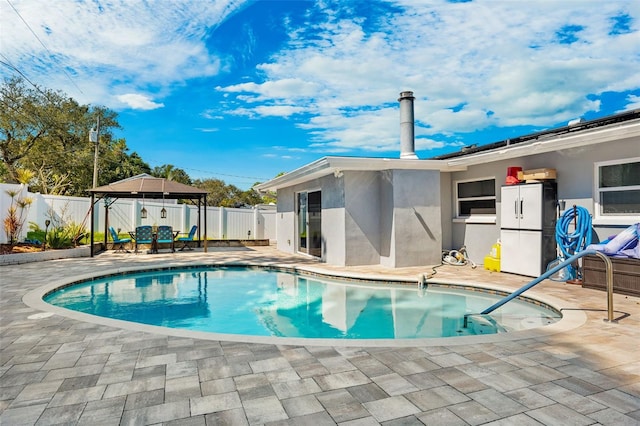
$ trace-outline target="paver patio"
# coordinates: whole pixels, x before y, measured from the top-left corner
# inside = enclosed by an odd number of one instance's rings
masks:
[[[334,267],[305,257],[286,255],[269,246],[147,255],[104,253],[92,258],[67,259],[0,267],[0,425],[100,424],[234,425],[251,424],[288,425],[371,425],[375,424],[510,425],[633,425],[640,424],[640,298],[614,294],[614,316],[619,323],[606,323],[606,294],[569,284],[546,281],[527,293],[554,298],[567,315],[584,312],[587,321],[555,332],[515,333],[482,344],[453,338],[387,346],[358,344],[326,346],[313,344],[263,343],[209,339],[149,332],[136,327],[116,328],[56,314],[48,315],[23,303],[23,295],[52,281],[76,279],[89,273],[102,274],[130,267],[160,267],[212,263],[240,263],[288,265],[340,274],[415,278],[431,268]],[[441,266],[435,279],[496,284],[514,290],[530,279],[466,267]]]

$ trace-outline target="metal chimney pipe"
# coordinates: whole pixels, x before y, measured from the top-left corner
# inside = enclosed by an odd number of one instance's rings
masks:
[[[412,91],[405,91],[400,93],[400,97],[398,100],[400,103],[400,138],[401,148],[400,159],[419,159],[415,153],[414,130],[414,100],[415,98]]]

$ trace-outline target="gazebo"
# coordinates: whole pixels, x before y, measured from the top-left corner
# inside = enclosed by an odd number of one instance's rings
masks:
[[[204,228],[204,251],[207,252],[207,225],[206,214],[201,214],[202,207],[206,208],[206,201],[207,191],[163,178],[154,177],[147,174],[141,174],[103,186],[90,189],[91,199],[91,231],[90,235],[91,257],[94,257],[94,209],[97,202],[105,199],[105,228],[104,232],[106,245],[108,226],[108,208],[118,198],[168,199],[188,199],[198,206],[198,217],[197,221],[198,229],[198,246],[200,246],[201,236],[200,230]]]

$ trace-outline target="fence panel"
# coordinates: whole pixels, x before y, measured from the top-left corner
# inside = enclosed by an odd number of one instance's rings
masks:
[[[222,239],[224,232],[224,228],[221,228],[220,223],[221,211],[222,209],[218,207],[207,207],[207,228],[208,233],[207,237],[210,239]]]
[[[175,229],[185,233],[189,231],[192,225],[198,224],[198,206],[179,204],[174,200],[156,201],[129,199],[118,199],[109,205],[108,224],[121,232],[133,231],[138,225],[170,225]],[[204,211],[207,221],[207,238],[212,239],[248,239],[261,238],[276,240],[276,211],[269,209],[244,209],[213,207],[207,207]],[[91,198],[46,195],[31,193],[23,188],[20,197],[30,197],[33,201],[27,210],[26,221],[18,240],[23,241],[26,237],[31,221],[44,229],[46,219],[52,220],[52,226],[59,224],[72,222],[83,225],[87,231],[91,228],[90,219]],[[0,220],[4,223],[12,199],[6,192],[20,190],[20,185],[0,184]],[[96,202],[94,221],[94,232],[102,234],[105,228],[105,208],[104,199]],[[0,243],[7,243],[7,233],[3,231],[0,235]],[[140,212],[143,206],[147,212],[147,218],[141,218]],[[167,212],[167,218],[161,218],[161,210],[164,206]],[[204,229],[200,229],[201,236],[204,236]]]
[[[135,229],[134,217],[135,217],[134,211],[137,207],[137,203],[136,200],[121,199],[113,203],[109,208],[109,219],[108,217],[109,226],[113,227],[116,231],[123,232],[131,231]],[[104,203],[98,203],[96,207],[96,212],[101,219],[104,215]],[[100,226],[99,230],[102,231],[104,228],[104,219],[99,221]]]
[[[242,209],[225,209],[226,219],[226,239],[250,239],[255,237],[254,220],[254,210]]]
[[[264,239],[268,239],[272,241],[275,241],[277,237],[276,228],[276,222],[277,212],[274,210],[259,210],[260,217],[258,226],[259,226],[258,234],[256,238]]]

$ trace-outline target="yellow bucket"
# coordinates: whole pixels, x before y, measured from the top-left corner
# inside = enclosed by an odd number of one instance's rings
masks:
[[[486,256],[484,259],[484,269],[497,272],[500,272],[500,259],[497,259],[491,256]]]

